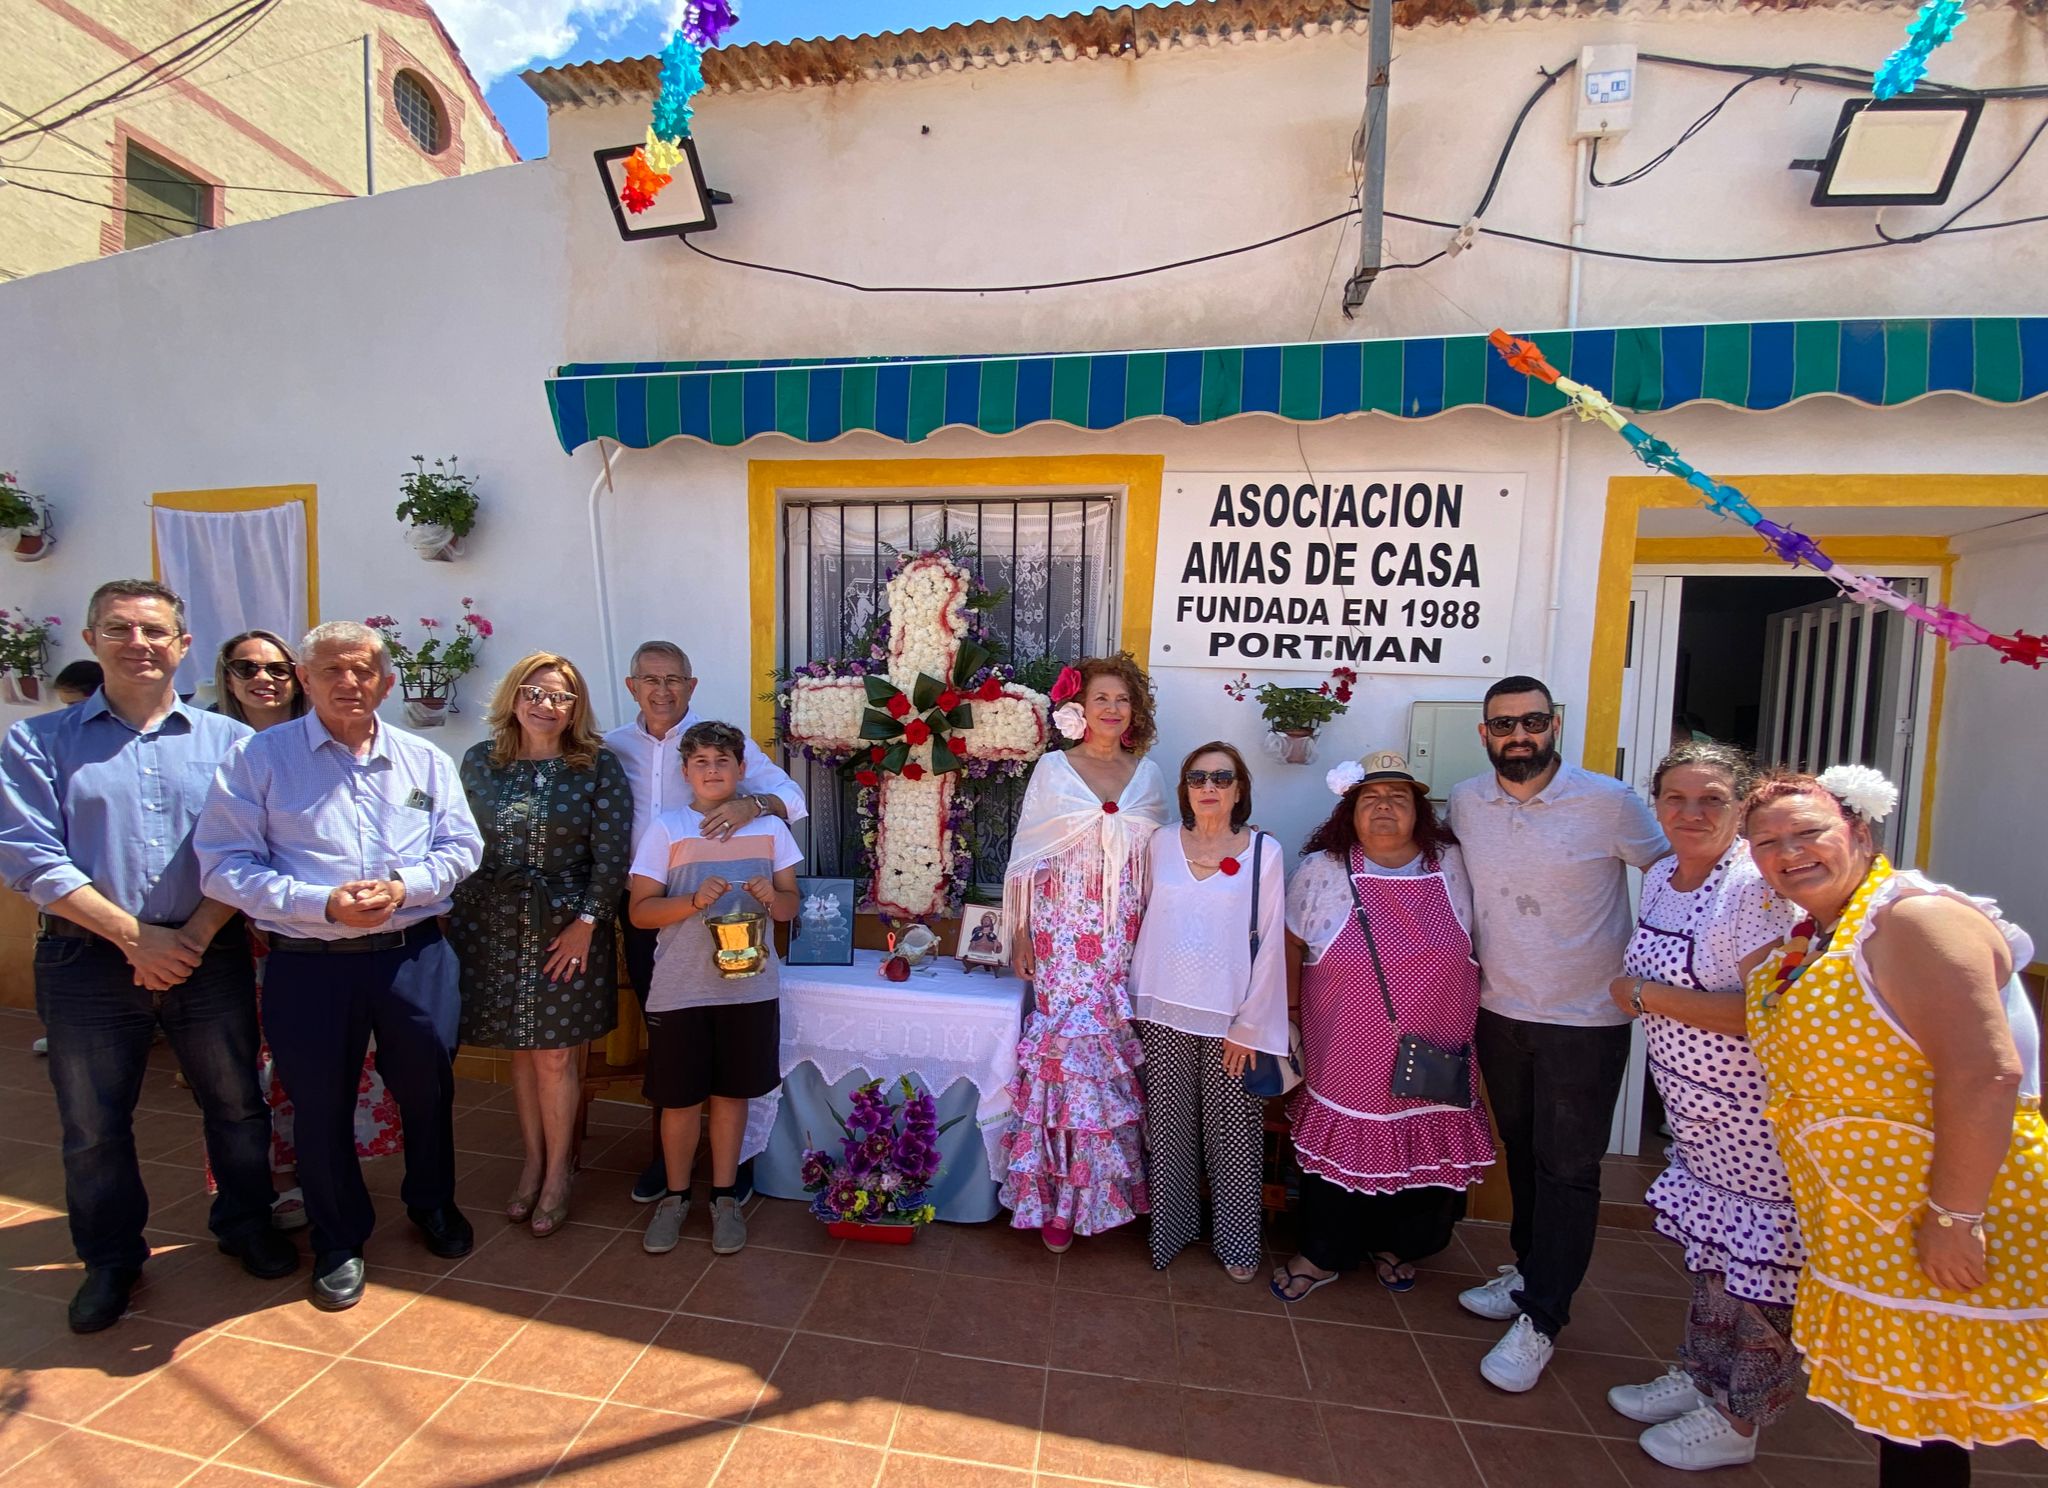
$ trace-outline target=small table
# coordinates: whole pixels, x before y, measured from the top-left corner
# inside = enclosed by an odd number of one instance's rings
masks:
[[[755,1158],[755,1187],[772,1197],[805,1199],[799,1173],[806,1132],[818,1145],[834,1151],[840,1131],[831,1111],[846,1112],[849,1092],[868,1079],[911,1075],[937,1097],[940,1121],[965,1116],[941,1137],[942,1171],[931,1197],[944,1221],[981,1222],[997,1215],[996,1191],[1006,1164],[1000,1146],[1010,1114],[1009,1086],[1017,1074],[1016,1051],[1027,986],[1008,974],[968,973],[957,961],[933,961],[904,983],[890,983],[878,973],[884,953],[859,950],[850,967],[781,967],[781,1091],[752,1104],[743,1153]]]

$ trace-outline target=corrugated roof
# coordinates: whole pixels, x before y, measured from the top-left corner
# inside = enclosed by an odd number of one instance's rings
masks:
[[[1180,3],[1106,7],[1084,12],[859,36],[715,48],[704,56],[706,87],[722,93],[802,87],[1042,62],[1123,56],[1349,30],[1364,31],[1367,11],[1347,0],[1184,0]],[[1848,5],[1859,9],[1910,10],[1919,0],[1581,0],[1396,0],[1396,25],[1455,24],[1475,19],[1805,9]],[[649,56],[528,71],[521,77],[550,108],[599,105],[649,98],[658,90],[659,57]]]

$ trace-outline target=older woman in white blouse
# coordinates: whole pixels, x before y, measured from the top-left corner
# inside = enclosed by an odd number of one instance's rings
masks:
[[[1178,783],[1179,829],[1155,832],[1148,845],[1149,896],[1129,979],[1142,1049],[1150,1163],[1150,1253],[1155,1268],[1165,1268],[1199,1233],[1204,1178],[1210,1191],[1212,1250],[1233,1280],[1248,1283],[1259,1272],[1263,1101],[1246,1090],[1244,1074],[1255,1053],[1287,1054],[1284,854],[1276,840],[1249,827],[1252,779],[1238,750],[1220,741],[1199,746],[1183,763]]]

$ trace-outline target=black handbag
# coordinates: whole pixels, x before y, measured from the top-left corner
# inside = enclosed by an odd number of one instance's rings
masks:
[[[1464,1108],[1471,1107],[1470,1043],[1449,1051],[1420,1035],[1401,1031],[1387,985],[1372,928],[1347,863],[1347,878],[1359,924],[1364,934],[1385,1012],[1397,1035],[1396,1056],[1390,1082],[1391,1093],[1396,1097]]]
[[[1260,1098],[1273,1098],[1289,1093],[1302,1079],[1298,1035],[1290,1023],[1290,1052],[1285,1058],[1257,1050],[1244,1068],[1241,1079],[1248,1094]],[[1254,971],[1262,940],[1258,926],[1260,902],[1260,877],[1262,861],[1261,838],[1264,834],[1254,830],[1249,848],[1252,859],[1251,908],[1249,932],[1250,964]]]

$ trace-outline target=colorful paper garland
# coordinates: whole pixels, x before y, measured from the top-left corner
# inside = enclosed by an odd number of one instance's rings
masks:
[[[1932,51],[1950,40],[1965,18],[1962,0],[1926,0],[1909,27],[1906,42],[1891,54],[1875,75],[1872,92],[1875,99],[1882,101],[1903,93],[1912,93],[1927,71],[1927,60]]]
[[[1512,369],[1553,386],[1570,400],[1580,419],[1601,421],[1627,440],[1639,460],[1652,469],[1675,476],[1695,488],[1710,511],[1738,519],[1756,531],[1772,551],[1793,566],[1806,565],[1823,574],[1853,599],[1895,610],[1953,646],[1986,645],[1999,652],[2003,661],[2016,661],[2038,670],[2048,658],[2048,637],[2019,631],[2011,635],[1994,633],[1961,612],[1915,601],[1879,578],[1847,569],[1833,561],[1812,537],[1769,520],[1736,488],[1717,481],[1681,458],[1673,448],[1630,421],[1599,391],[1562,375],[1546,360],[1537,344],[1495,328],[1488,340]]]
[[[714,45],[737,21],[737,7],[729,0],[686,0],[678,27],[662,53],[659,88],[646,141],[634,151],[625,164],[626,181],[619,192],[621,203],[636,216],[652,207],[683,158],[682,141],[690,134],[693,97],[705,87],[702,65],[702,50]]]

